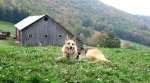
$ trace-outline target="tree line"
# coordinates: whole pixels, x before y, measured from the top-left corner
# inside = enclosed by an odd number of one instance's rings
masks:
[[[14,23],[16,23],[26,17],[29,16],[29,12],[27,12],[27,11],[16,8],[0,7],[0,20],[9,22]]]

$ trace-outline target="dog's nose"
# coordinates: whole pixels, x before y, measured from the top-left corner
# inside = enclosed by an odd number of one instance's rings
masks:
[[[71,50],[73,47],[70,47]]]

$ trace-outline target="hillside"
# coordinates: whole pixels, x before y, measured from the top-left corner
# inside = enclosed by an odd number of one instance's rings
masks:
[[[133,42],[125,40],[121,40],[121,47],[124,48],[137,49],[149,49],[150,47],[148,46],[147,46]]]
[[[6,31],[6,32],[8,31],[11,32],[11,35],[12,37],[11,38],[8,38],[8,40],[0,41],[1,44],[3,45],[4,44],[4,45],[15,45],[15,39],[13,39],[13,42],[12,39],[13,37],[15,37],[15,27],[14,27],[14,24],[8,22],[0,21],[0,31],[4,32],[3,31]],[[121,46],[124,45],[128,44],[129,48],[131,47],[131,48],[134,48],[134,49],[149,49],[149,47],[144,45],[129,41],[126,41],[126,40],[121,40]],[[5,42],[5,41],[7,41]],[[10,41],[9,41],[10,40]],[[123,47],[124,48],[124,47]]]
[[[90,29],[99,31],[108,30],[112,30],[116,35],[122,39],[132,41],[150,46],[150,37],[149,39],[150,33],[150,27],[147,21],[145,21],[143,17],[139,16],[135,16],[124,12],[107,5],[102,3],[97,0],[10,0],[0,0],[0,10],[2,14],[0,16],[0,20],[11,21],[9,22],[14,22],[14,23],[20,20],[29,15],[46,14],[47,14],[59,22],[73,33],[78,35],[80,32],[84,34],[87,38],[87,33],[91,31],[92,30]],[[88,38],[91,34],[91,32],[89,36],[88,34]]]
[[[11,32],[13,36],[14,34],[15,36],[15,29],[14,24],[7,22],[0,21],[0,31],[2,31]]]

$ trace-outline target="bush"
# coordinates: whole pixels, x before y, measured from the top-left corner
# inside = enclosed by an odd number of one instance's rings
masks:
[[[121,43],[119,38],[116,37],[114,33],[110,32],[96,32],[89,40],[88,38],[88,43],[93,46],[97,46],[100,47],[98,46],[102,47],[115,48],[119,48]]]
[[[116,37],[114,33],[110,32],[105,33],[108,35],[104,36],[104,41],[102,43],[104,44],[103,47],[118,48],[119,48],[121,43],[119,38]],[[101,43],[101,42],[100,41],[100,43]]]

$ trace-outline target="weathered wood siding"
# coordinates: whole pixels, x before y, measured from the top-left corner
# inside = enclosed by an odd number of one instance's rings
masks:
[[[29,26],[27,27],[29,28],[24,29],[22,32],[22,41],[21,41],[23,45],[33,45],[31,46],[40,45],[63,45],[64,43],[64,42],[66,35],[70,35],[73,36],[70,34],[65,30],[58,24],[53,21],[53,20],[48,17],[48,19],[49,20],[45,21],[45,18],[43,18]]]
[[[21,31],[16,28],[16,41],[19,42],[21,41],[22,36],[21,35]]]

